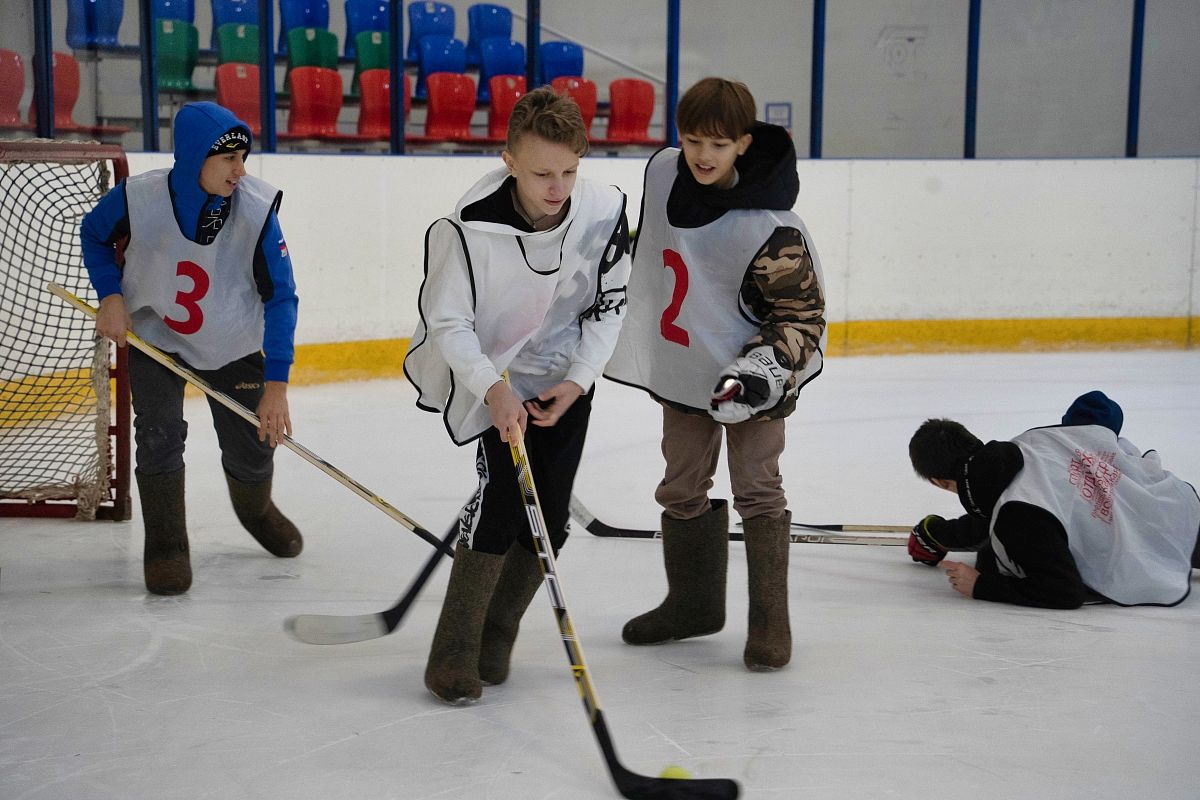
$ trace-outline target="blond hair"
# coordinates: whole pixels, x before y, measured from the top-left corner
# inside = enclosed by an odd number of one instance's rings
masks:
[[[581,157],[587,154],[589,147],[586,129],[578,104],[568,96],[558,93],[548,86],[543,86],[525,94],[517,102],[510,117],[507,133],[506,150],[513,152],[517,144],[524,135],[531,133],[550,142],[565,145]]]

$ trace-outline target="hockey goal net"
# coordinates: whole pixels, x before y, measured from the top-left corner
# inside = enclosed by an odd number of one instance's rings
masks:
[[[0,516],[73,516],[84,519],[128,519],[130,512],[129,391],[123,350],[96,336],[94,322],[47,292],[46,285],[53,281],[94,303],[96,298],[84,268],[79,236],[82,218],[111,187],[129,173],[124,154],[119,146],[51,140],[0,141]]]

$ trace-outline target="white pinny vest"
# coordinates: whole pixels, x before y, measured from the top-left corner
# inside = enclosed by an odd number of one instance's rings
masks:
[[[1020,578],[1023,574],[1018,565],[1012,563],[994,533],[996,515],[1005,502],[1022,501],[1052,512],[1067,531],[1069,547],[1085,585],[1120,605],[1160,604],[1173,606],[1188,595],[1191,568],[1190,559],[1200,524],[1200,500],[1192,486],[1162,468],[1155,452],[1142,457],[1128,440],[1120,439],[1104,426],[1091,425],[1037,428],[1013,438],[1024,458],[1024,467],[1000,497],[991,521],[991,538],[1001,573]]]
[[[125,302],[133,321],[133,330],[139,337],[163,350],[173,352],[198,369],[213,370],[261,349],[264,324],[263,304],[253,276],[253,253],[269,214],[278,204],[279,192],[267,182],[245,175],[232,196],[230,213],[214,242],[203,246],[183,236],[173,210],[167,177],[170,170],[161,168],[127,179],[126,188],[131,233],[121,283]]]
[[[807,229],[795,212],[778,210],[734,209],[700,228],[676,228],[669,223],[666,210],[668,197],[677,176],[678,149],[666,148],[652,158],[646,169],[643,211],[628,292],[628,310],[614,354],[605,370],[605,376],[650,391],[655,397],[707,411],[718,374],[738,356],[743,345],[758,332],[761,324],[741,302],[741,284],[754,257],[778,227],[798,228],[811,243]],[[796,386],[800,387],[821,369],[822,359],[819,349],[805,366]],[[815,251],[810,250],[814,269],[821,280],[820,264]]]

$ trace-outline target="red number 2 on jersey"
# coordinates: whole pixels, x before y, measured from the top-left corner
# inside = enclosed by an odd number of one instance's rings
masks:
[[[175,304],[186,310],[187,316],[182,320],[177,320],[164,316],[164,323],[175,332],[186,335],[197,333],[203,324],[204,316],[198,302],[209,292],[210,280],[203,268],[191,261],[182,261],[177,264],[176,275],[190,278],[193,284],[190,291],[179,290],[176,294]]]
[[[685,297],[688,291],[688,276],[687,267],[680,254],[670,249],[663,249],[663,256],[664,267],[672,270],[675,278],[674,286],[670,303],[664,311],[660,319],[660,332],[664,339],[683,346],[689,346],[690,340],[687,330],[675,324]]]

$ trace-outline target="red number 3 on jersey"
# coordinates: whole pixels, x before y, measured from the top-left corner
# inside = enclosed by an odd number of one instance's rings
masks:
[[[192,287],[190,291],[179,290],[176,294],[175,303],[187,312],[187,316],[182,320],[173,319],[164,315],[164,321],[167,326],[176,332],[184,335],[193,334],[200,330],[204,321],[204,316],[198,302],[206,296],[210,287],[210,280],[203,268],[191,261],[178,262],[176,275],[191,279]]]

